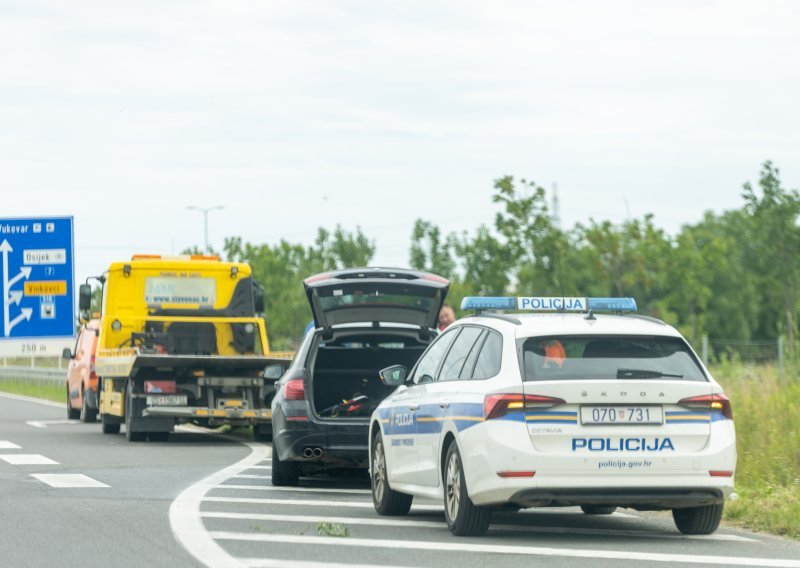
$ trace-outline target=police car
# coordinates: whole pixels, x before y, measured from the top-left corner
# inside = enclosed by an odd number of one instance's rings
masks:
[[[400,364],[381,370],[381,380],[398,388],[375,409],[370,422],[370,471],[374,507],[380,515],[405,515],[415,495],[444,500],[447,525],[455,535],[482,535],[488,528],[493,510],[551,506],[580,506],[585,514],[611,514],[618,506],[641,510],[671,510],[677,528],[684,534],[710,534],[718,528],[725,500],[732,494],[736,460],[735,433],[730,402],[679,331],[659,320],[634,314],[637,305],[632,298],[505,298],[465,297],[461,308],[478,312],[457,322],[434,340],[410,372]],[[529,313],[496,313],[505,310]]]

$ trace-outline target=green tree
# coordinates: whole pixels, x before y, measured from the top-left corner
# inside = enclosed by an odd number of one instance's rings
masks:
[[[452,234],[445,237],[441,234],[439,227],[428,221],[416,219],[412,232],[410,254],[410,267],[426,271],[452,279],[455,275],[456,264],[452,253],[456,246],[455,238]]]

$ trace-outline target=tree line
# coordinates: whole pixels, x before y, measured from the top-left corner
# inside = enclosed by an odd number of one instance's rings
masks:
[[[777,168],[770,162],[763,163],[757,185],[743,184],[741,208],[720,213],[706,212],[698,223],[686,225],[674,236],[657,227],[652,214],[618,223],[594,219],[563,229],[553,217],[545,189],[531,181],[505,176],[494,181],[492,198],[499,208],[492,224],[483,224],[471,232],[444,234],[433,220],[417,219],[410,238],[409,266],[444,276],[452,280],[447,302],[457,308],[465,295],[610,296],[634,296],[641,313],[658,317],[675,326],[695,344],[704,336],[741,340],[787,338],[787,346],[794,347],[797,335],[798,278],[800,271],[800,193],[782,186]],[[358,228],[351,232],[337,225],[332,232],[321,227],[310,247],[281,240],[277,245],[244,243],[238,236],[225,239],[224,252],[226,259],[250,262],[255,276],[266,288],[268,328],[273,349],[294,348],[311,316],[301,281],[311,274],[344,267],[369,265],[375,253],[375,243]]]

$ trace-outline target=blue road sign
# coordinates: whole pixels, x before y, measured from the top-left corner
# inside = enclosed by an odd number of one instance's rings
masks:
[[[73,235],[73,217],[56,217],[52,218],[28,218],[0,219],[0,247],[3,296],[3,318],[0,339],[61,338],[75,337],[75,323]]]

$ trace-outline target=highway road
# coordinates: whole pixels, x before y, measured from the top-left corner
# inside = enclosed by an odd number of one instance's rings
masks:
[[[576,509],[535,510],[497,514],[487,537],[468,539],[452,537],[444,524],[442,506],[434,501],[416,501],[408,518],[378,518],[373,509],[366,478],[357,476],[304,479],[299,488],[274,488],[269,484],[270,446],[241,439],[220,437],[195,429],[180,429],[165,443],[128,443],[122,435],[102,436],[99,425],[68,421],[63,406],[23,400],[0,394],[0,557],[3,566],[171,566],[226,566],[327,568],[373,566],[458,568],[491,566],[497,568],[539,565],[558,567],[578,566],[619,567],[673,564],[679,566],[763,566],[800,568],[800,542],[724,527],[713,535],[698,538],[679,535],[668,514],[624,511],[603,517],[588,517]]]

